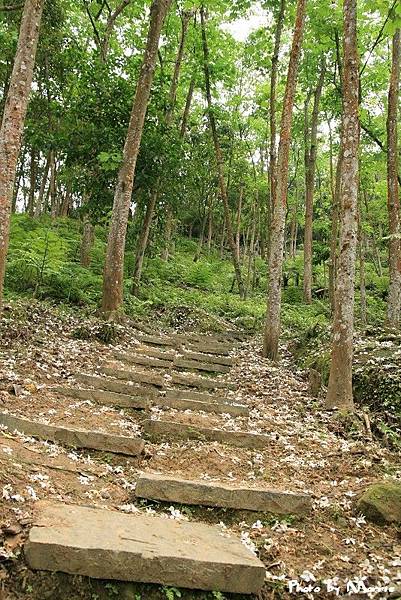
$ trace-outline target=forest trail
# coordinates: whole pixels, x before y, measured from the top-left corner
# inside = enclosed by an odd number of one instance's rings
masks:
[[[127,327],[124,343],[112,347],[69,339],[64,350],[64,365],[53,356],[60,342],[54,330],[36,365],[54,364],[58,375],[46,374],[47,384],[42,383],[39,369],[13,387],[13,394],[2,392],[0,455],[6,529],[4,546],[14,587],[16,598],[23,598],[26,580],[44,578],[44,590],[52,589],[52,598],[85,597],[61,591],[61,584],[41,569],[118,581],[136,581],[234,594],[252,594],[263,599],[275,589],[281,598],[289,595],[289,580],[299,580],[301,586],[337,577],[339,583],[356,577],[397,578],[397,558],[401,552],[395,528],[371,526],[355,509],[355,499],[369,484],[398,468],[390,454],[365,438],[363,431],[347,433],[345,424],[328,413],[316,412],[317,401],[308,396],[307,383],[284,366],[278,367],[259,356],[254,341],[232,336],[145,334]],[[25,545],[26,565],[18,560],[18,549]],[[141,598],[158,598],[149,588]],[[200,592],[188,592],[193,599]]]

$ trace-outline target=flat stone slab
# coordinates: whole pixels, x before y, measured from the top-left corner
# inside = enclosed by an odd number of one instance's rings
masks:
[[[265,435],[247,432],[228,431],[222,430],[205,428],[197,426],[187,425],[183,423],[163,420],[143,420],[142,425],[143,431],[153,440],[168,439],[168,441],[181,440],[197,440],[211,442],[216,442],[237,447],[261,450],[266,450],[271,444],[271,440]]]
[[[226,373],[230,371],[230,367],[224,365],[205,362],[200,362],[196,360],[191,360],[181,357],[177,357],[174,361],[173,366],[179,368],[191,370],[195,370],[204,371],[212,373]]]
[[[76,380],[83,384],[88,385],[96,389],[114,392],[114,393],[126,395],[136,399],[141,398],[147,399],[155,397],[158,391],[153,387],[146,388],[133,384],[124,383],[116,379],[79,373],[74,376]]]
[[[183,359],[197,361],[205,363],[205,362],[215,364],[219,364],[230,367],[235,364],[235,360],[232,358],[224,356],[212,355],[200,352],[185,352],[181,355]]]
[[[190,351],[198,353],[205,353],[209,354],[225,356],[229,356],[230,352],[232,351],[232,347],[228,346],[224,346],[220,344],[215,344],[209,343],[200,342],[196,343],[188,343],[184,346]]]
[[[140,346],[135,349],[135,353],[144,355],[150,357],[155,358],[166,361],[171,362],[175,359],[176,353],[165,350],[162,350],[158,348],[147,346]]]
[[[190,481],[175,477],[156,474],[143,474],[138,479],[135,492],[137,497],[175,503],[218,507],[259,512],[267,512],[277,514],[305,514],[311,510],[311,497],[305,494],[300,494],[240,486],[233,487],[218,483]]]
[[[113,366],[103,366],[98,370],[104,375],[125,381],[131,381],[135,383],[138,383],[150,385],[158,387],[164,387],[165,381],[163,377],[142,371],[132,370],[128,371],[117,368]]]
[[[151,400],[144,398],[95,389],[86,389],[63,387],[53,387],[52,390],[67,397],[84,400],[89,400],[96,403],[121,408],[144,409],[149,409],[151,405]]]
[[[87,448],[121,454],[136,456],[142,454],[144,449],[144,441],[140,438],[130,437],[108,434],[101,432],[76,429],[53,425],[44,424],[8,414],[9,413],[0,413],[0,424],[7,426],[10,431],[17,430],[26,435],[61,443],[70,446],[81,448]]]
[[[207,402],[185,398],[179,398],[172,396],[161,396],[152,402],[155,406],[166,407],[182,410],[202,411],[207,413],[228,414],[235,416],[249,416],[249,408],[244,405],[234,405],[222,402]]]
[[[173,347],[177,346],[177,340],[173,337],[142,334],[136,336],[139,341],[146,344],[158,346]]]
[[[197,376],[175,373],[172,376],[171,383],[179,385],[199,388],[204,389],[229,389],[231,390],[236,388],[235,384],[231,384],[224,381],[212,378],[208,378]]]
[[[37,504],[37,516],[25,547],[25,556],[29,566],[33,569],[87,576],[92,578],[160,584],[168,586],[246,594],[258,593],[264,584],[265,566],[238,539],[222,536],[219,528],[201,523],[190,523],[141,514],[128,515],[103,509],[58,504],[45,502]]]
[[[143,355],[138,355],[132,354],[115,352],[114,356],[117,360],[129,364],[136,365],[140,365],[152,368],[170,368],[173,362]]]
[[[171,398],[176,398],[192,400],[211,403],[214,402],[227,402],[224,397],[220,397],[215,394],[211,394],[206,392],[195,391],[192,389],[184,389],[172,388],[166,390],[166,397]]]

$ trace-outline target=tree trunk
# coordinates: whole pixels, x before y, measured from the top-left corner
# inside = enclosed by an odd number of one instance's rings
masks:
[[[165,236],[164,244],[164,248],[162,252],[161,259],[166,262],[168,261],[171,253],[171,246],[173,226],[173,221],[174,217],[172,209],[169,204],[166,209],[166,218],[164,230]]]
[[[94,227],[90,221],[89,216],[85,214],[84,220],[83,233],[82,233],[80,253],[80,263],[82,267],[88,268],[91,263],[91,251],[94,243],[95,235],[95,231]]]
[[[365,255],[365,234],[363,230],[362,223],[362,216],[360,208],[358,210],[358,242],[359,266],[360,300],[360,317],[362,326],[365,328],[367,324],[367,305],[366,282]]]
[[[398,328],[400,324],[401,298],[401,256],[400,199],[398,177],[398,113],[400,78],[401,52],[401,29],[397,29],[392,39],[392,67],[390,85],[388,97],[387,138],[388,142],[387,159],[388,203],[389,231],[390,235],[389,246],[389,275],[390,279],[387,310],[387,326]]]
[[[360,130],[359,123],[359,72],[357,38],[357,0],[344,0],[344,43],[342,139],[343,155],[341,171],[340,236],[335,293],[335,306],[330,374],[326,402],[327,407],[353,410],[352,372],[353,349],[355,268],[357,240],[357,210],[359,177],[358,173],[359,165],[358,155]]]
[[[105,261],[103,284],[102,311],[105,315],[110,316],[121,308],[123,301],[123,286],[124,252],[127,226],[137,160],[142,134],[155,68],[161,30],[172,0],[154,0],[151,7],[150,22],[147,44],[139,77],[137,84],[135,97],[123,153],[123,162],[118,177],[115,193]]]
[[[190,85],[188,91],[186,102],[181,125],[180,136],[182,138],[184,138],[186,131],[191,107],[195,85],[195,77],[193,76],[190,82]]]
[[[236,232],[236,243],[237,259],[239,263],[241,259],[241,250],[240,246],[241,234],[241,226],[242,208],[242,204],[244,192],[244,185],[241,181],[238,203],[237,215]]]
[[[4,109],[0,132],[0,281],[0,309],[2,305],[5,269],[9,238],[10,217],[18,157],[20,149],[24,124],[30,93],[42,14],[43,10],[44,0],[25,0],[14,64]]]
[[[66,186],[66,190],[63,199],[60,209],[60,217],[67,217],[69,213],[71,207],[72,193],[72,183],[70,179],[69,179]]]
[[[33,217],[34,213],[35,193],[36,189],[37,173],[37,162],[38,154],[36,149],[33,146],[31,150],[30,165],[30,185],[28,203],[28,208],[27,213],[28,211],[29,216]]]
[[[268,215],[269,225],[272,226],[273,212],[276,204],[277,162],[276,152],[277,148],[276,103],[276,93],[281,37],[284,23],[286,4],[286,0],[280,0],[280,5],[275,26],[275,40],[271,67],[270,90],[270,161],[268,173],[269,183],[269,192]]]
[[[211,251],[212,238],[213,232],[213,199],[212,197],[209,204],[208,217],[208,228],[207,247],[207,251],[209,255]]]
[[[202,36],[204,59],[204,67],[206,94],[208,109],[208,113],[210,128],[214,144],[217,167],[220,192],[223,204],[225,217],[227,239],[230,247],[234,269],[240,297],[244,299],[245,291],[240,266],[237,256],[236,246],[234,238],[227,192],[224,174],[224,161],[218,137],[214,112],[212,103],[211,86],[209,67],[209,51],[207,42],[205,9],[202,5],[201,12]]]
[[[278,356],[278,351],[280,331],[281,289],[285,228],[289,159],[293,107],[295,95],[297,78],[305,20],[306,0],[297,0],[297,12],[289,64],[282,116],[277,168],[277,180],[276,195],[272,221],[269,260],[269,274],[267,311],[263,352],[264,356],[276,360]]]
[[[313,263],[313,214],[314,192],[317,151],[317,134],[319,114],[319,107],[324,81],[326,68],[324,55],[322,58],[318,83],[314,95],[314,103],[310,131],[307,125],[307,114],[306,117],[306,124],[307,134],[305,142],[307,142],[305,154],[305,219],[304,242],[304,299],[307,304],[312,303]]]
[[[46,185],[50,169],[51,159],[51,151],[49,151],[43,173],[38,197],[36,202],[34,214],[35,218],[39,217],[43,209],[43,205],[45,194]]]
[[[50,208],[51,218],[54,219],[57,217],[58,211],[56,188],[56,158],[54,150],[51,151],[50,176],[49,192],[50,204]]]
[[[138,241],[135,259],[132,288],[132,295],[138,296],[145,254],[149,239],[150,230],[154,214],[160,194],[161,186],[163,178],[163,155],[161,161],[160,173],[156,180],[147,209],[141,233]],[[164,116],[166,128],[170,128],[172,124],[174,113],[174,109],[179,79],[185,47],[185,44],[188,28],[190,13],[186,12],[182,20],[182,28],[180,42],[169,92],[166,111]]]

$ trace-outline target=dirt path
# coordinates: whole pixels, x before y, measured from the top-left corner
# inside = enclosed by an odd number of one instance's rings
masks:
[[[231,354],[237,363],[221,378],[234,385],[235,390],[224,393],[226,400],[250,407],[249,417],[152,408],[151,418],[213,428],[225,431],[244,431],[265,435],[268,441],[267,449],[255,450],[199,441],[147,443],[144,456],[132,457],[85,450],[76,450],[37,440],[3,429],[0,433],[0,483],[2,491],[1,518],[3,525],[0,576],[5,598],[60,599],[121,597],[126,598],[166,598],[166,592],[157,587],[114,583],[108,588],[82,577],[77,587],[72,577],[33,573],[24,564],[21,548],[29,530],[37,500],[47,499],[76,504],[106,507],[126,513],[166,514],[171,519],[209,522],[239,537],[266,565],[267,579],[260,598],[303,597],[310,585],[322,588],[314,597],[326,598],[331,584],[345,596],[347,580],[365,578],[365,586],[401,585],[401,543],[396,527],[374,527],[355,511],[356,498],[371,482],[388,477],[401,478],[400,458],[366,439],[363,431],[349,431],[341,420],[324,411],[316,400],[308,396],[306,382],[302,375],[293,373],[287,360],[278,368],[259,356],[257,340],[243,345]],[[45,346],[35,338],[13,345],[2,361],[2,409],[56,423],[85,424],[91,428],[115,433],[141,435],[141,411],[115,409],[67,399],[53,394],[52,385],[74,385],[72,375],[80,370],[92,374],[103,361],[112,360],[116,347],[107,347],[96,342],[71,339],[71,320],[59,321],[52,313]],[[305,493],[312,495],[313,509],[309,515],[278,517],[214,508],[173,506],[155,501],[138,500],[135,495],[136,479],[143,472],[163,473],[189,479]],[[116,350],[123,352],[135,349],[134,332],[127,327]],[[219,598],[211,594],[191,592],[183,598]]]

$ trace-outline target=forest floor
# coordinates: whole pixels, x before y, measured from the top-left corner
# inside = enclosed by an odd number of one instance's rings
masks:
[[[153,409],[152,419],[162,419],[171,416],[189,423],[230,430],[242,430],[267,434],[271,442],[266,450],[256,451],[197,441],[178,443],[147,444],[145,454],[137,459],[95,451],[75,451],[53,443],[43,442],[2,428],[0,432],[1,547],[0,554],[0,598],[42,600],[46,598],[65,600],[116,598],[140,600],[182,597],[187,599],[240,598],[236,596],[181,591],[161,587],[90,581],[86,578],[31,572],[25,564],[22,550],[39,498],[106,507],[128,513],[139,511],[167,514],[169,518],[207,521],[238,536],[266,564],[267,580],[260,598],[307,597],[309,586],[322,588],[310,597],[323,598],[347,595],[347,581],[363,579],[365,587],[375,587],[370,595],[363,590],[360,597],[389,597],[376,591],[391,584],[401,593],[401,538],[397,527],[371,525],[356,509],[356,499],[373,482],[389,478],[401,478],[401,457],[367,438],[363,427],[324,409],[320,400],[309,396],[305,373],[296,370],[285,348],[282,363],[277,366],[262,358],[260,352],[261,341],[257,337],[241,344],[236,352],[238,361],[226,378],[237,387],[227,394],[233,402],[250,405],[250,418],[214,415],[185,411],[179,418],[177,411]],[[141,419],[137,412],[96,406],[90,402],[65,399],[51,391],[54,384],[74,383],[73,376],[79,372],[92,373],[100,364],[113,359],[113,351],[134,349],[136,331],[130,323],[117,327],[118,339],[108,345],[93,339],[77,339],[74,332],[83,325],[81,314],[52,308],[43,303],[19,301],[9,305],[1,324],[0,410],[54,424],[62,423],[127,435],[138,435]],[[306,517],[279,517],[218,509],[175,506],[136,500],[135,481],[143,471],[173,474],[189,479],[241,483],[283,490],[308,492],[313,498],[313,511]],[[296,580],[303,589],[297,588],[290,594],[290,580]],[[96,331],[97,323],[88,321],[88,331]],[[327,592],[330,584],[340,592]]]

